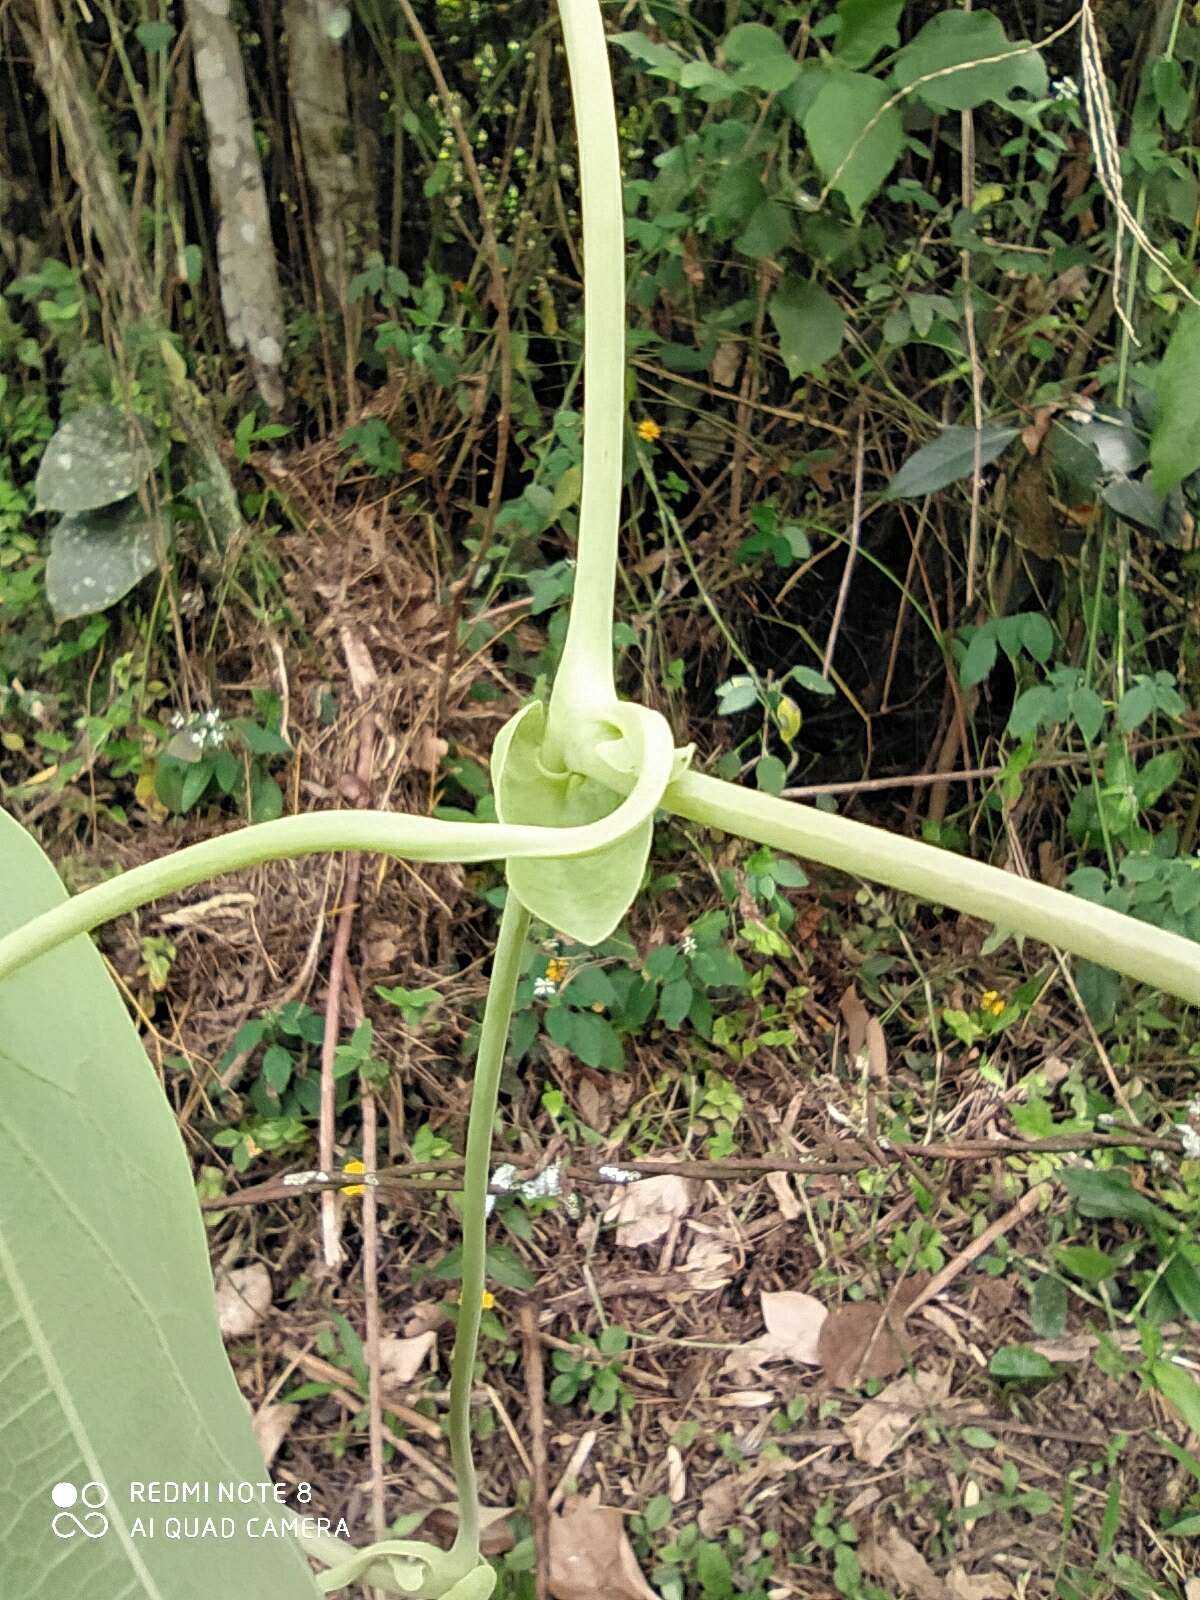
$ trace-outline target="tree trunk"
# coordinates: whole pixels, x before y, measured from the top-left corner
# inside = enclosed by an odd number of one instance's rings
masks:
[[[282,407],[283,318],[278,276],[261,164],[258,155],[237,34],[228,14],[230,0],[186,0],[198,88],[209,137],[208,162],[211,186],[219,214],[217,241],[222,303],[228,336],[233,347],[245,350],[259,393],[272,411]]]
[[[328,0],[285,0],[289,88],[309,190],[313,198],[313,214],[320,273],[332,300],[347,318],[346,288],[360,248],[364,208],[352,152],[352,140],[342,46],[335,34],[335,18],[342,9]]]

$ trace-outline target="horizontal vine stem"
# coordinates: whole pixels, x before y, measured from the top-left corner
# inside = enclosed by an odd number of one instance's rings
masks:
[[[61,903],[0,940],[0,980],[70,938],[85,933],[137,907],[224,874],[276,860],[358,849],[415,861],[473,863],[517,857],[569,857],[601,850],[644,822],[662,797],[656,775],[639,772],[626,798],[606,818],[579,827],[555,828],[521,824],[466,823],[371,810],[324,811],[252,825],[187,847],[166,857],[142,864]]]
[[[1200,1004],[1200,944],[1042,884],[890,832],[791,801],[785,801],[688,771],[668,787],[663,803],[667,810],[688,820],[782,850],[963,912],[1090,960],[1194,1004]]]

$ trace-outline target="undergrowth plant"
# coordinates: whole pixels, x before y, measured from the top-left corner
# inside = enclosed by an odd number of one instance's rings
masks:
[[[1200,952],[1190,940],[1112,909],[902,837],[697,773],[660,713],[617,697],[613,665],[613,607],[620,521],[624,393],[624,225],[616,120],[597,0],[559,0],[578,129],[584,209],[586,427],[575,582],[562,656],[548,702],[530,702],[502,728],[491,755],[495,823],[348,810],[279,818],[185,848],[69,898],[37,845],[12,818],[0,814],[0,1055],[5,1075],[0,1121],[0,1363],[11,1374],[24,1364],[32,1403],[20,1427],[30,1478],[0,1557],[0,1578],[56,1570],[59,1584],[94,1596],[252,1594],[287,1600],[360,1583],[426,1600],[487,1600],[496,1577],[482,1555],[469,1405],[485,1290],[487,1184],[498,1084],[532,916],[578,946],[595,946],[611,936],[640,891],[658,811],[759,843],[757,898],[769,904],[780,875],[770,851],[809,858],[1048,943],[1193,1003],[1200,1002]],[[315,1518],[297,1519],[296,1539],[139,1540],[126,1507],[109,1504],[110,1536],[99,1550],[57,1540],[32,1485],[85,1478],[93,1491],[127,1481],[190,1479],[202,1487],[263,1477],[257,1449],[214,1324],[204,1235],[178,1130],[98,954],[83,935],[112,918],[201,881],[273,859],[344,850],[374,851],[413,861],[505,861],[508,887],[478,1044],[462,1196],[461,1302],[452,1364],[449,1434],[460,1516],[452,1549],[394,1538],[357,1550]],[[690,1011],[704,980],[703,950],[693,945],[659,974],[668,1023]],[[147,463],[112,472],[109,498],[130,497]],[[702,1091],[717,1124],[737,1115],[715,1080]],[[273,1056],[277,1094],[291,1088],[283,1056]],[[327,1569],[314,1581],[303,1554]]]

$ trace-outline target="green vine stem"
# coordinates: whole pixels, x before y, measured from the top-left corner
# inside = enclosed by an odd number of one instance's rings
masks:
[[[584,278],[584,411],[582,483],[575,583],[563,652],[551,694],[544,761],[575,768],[577,752],[592,740],[591,727],[616,700],[613,660],[612,629],[619,536],[624,428],[625,327],[624,212],[614,94],[600,6],[593,0],[558,0],[574,109],[580,174]]]
[[[474,863],[516,857],[567,857],[592,854],[618,841],[652,815],[662,796],[656,773],[639,771],[626,799],[608,817],[579,827],[559,828],[520,824],[461,823],[380,811],[326,811],[253,825],[186,847],[172,855],[146,863],[68,899],[0,939],[0,980],[68,939],[87,932],[146,903],[225,874],[272,860],[350,850],[363,850],[415,861]],[[607,774],[613,770],[606,762],[601,769]]]
[[[932,846],[793,801],[785,801],[688,771],[669,786],[662,804],[670,812],[703,825],[759,842],[992,922],[1014,934],[1025,935],[1090,960],[1195,1004],[1200,1004],[1200,947],[1194,941],[1048,886]]]
[[[468,1122],[461,1213],[462,1253],[462,1289],[452,1361],[449,1406],[449,1440],[459,1506],[459,1524],[451,1554],[462,1561],[464,1573],[478,1561],[479,1511],[472,1446],[471,1396],[486,1277],[486,1204],[490,1175],[491,1148],[500,1081],[524,943],[531,918],[511,891],[504,904],[482,1023]]]

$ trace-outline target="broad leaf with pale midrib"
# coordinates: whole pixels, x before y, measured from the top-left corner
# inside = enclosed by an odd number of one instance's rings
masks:
[[[248,1515],[280,1516],[286,1507],[216,1503],[217,1482],[261,1483],[267,1476],[217,1331],[206,1243],[184,1148],[160,1085],[91,940],[79,938],[0,983],[0,1371],[6,1375],[0,1398],[0,1594],[18,1600],[211,1600],[215,1596],[315,1600],[318,1592],[298,1547],[289,1537],[169,1540],[162,1534],[165,1514],[231,1515],[240,1531]],[[0,935],[66,898],[55,871],[32,839],[0,810]],[[109,1527],[100,1538],[54,1536],[53,1484],[105,1484]],[[211,1504],[131,1505],[129,1485],[154,1480],[211,1483]],[[156,1537],[133,1537],[132,1517],[155,1516]]]

